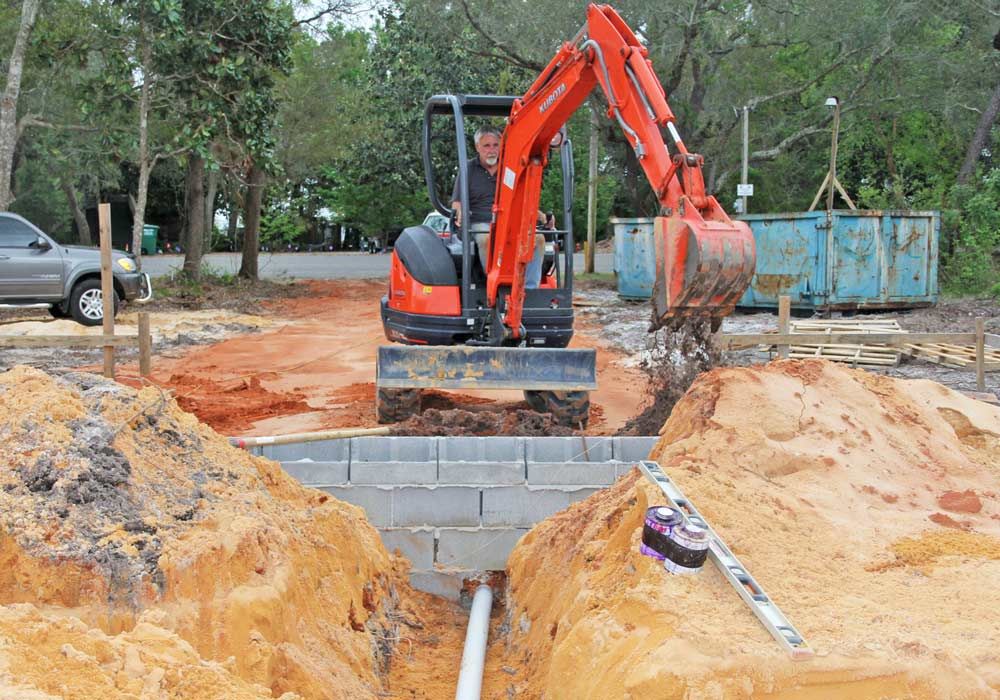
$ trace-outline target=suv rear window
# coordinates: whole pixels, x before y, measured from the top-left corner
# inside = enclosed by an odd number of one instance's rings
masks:
[[[38,235],[36,231],[26,224],[16,219],[5,217],[0,217],[0,247],[9,248],[26,248],[30,246],[38,240]]]

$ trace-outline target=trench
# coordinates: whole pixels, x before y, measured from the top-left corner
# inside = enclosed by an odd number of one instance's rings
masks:
[[[994,591],[1000,572],[1000,519],[995,491],[997,444],[974,436],[1000,434],[1000,410],[929,382],[906,382],[817,361],[778,361],[762,367],[716,369],[701,375],[654,438],[383,437],[260,447],[261,459],[233,446],[151,386],[139,391],[89,375],[16,368],[0,375],[0,432],[7,454],[0,489],[0,697],[158,697],[259,700],[295,693],[302,698],[451,698],[454,694],[467,616],[463,601],[485,576],[497,590],[483,688],[485,699],[578,697],[806,699],[829,697],[987,700],[998,692],[994,632],[1000,622]],[[637,549],[645,515],[664,495],[631,465],[648,456],[678,483],[816,652],[811,662],[790,662],[716,567],[695,576],[674,576]]]

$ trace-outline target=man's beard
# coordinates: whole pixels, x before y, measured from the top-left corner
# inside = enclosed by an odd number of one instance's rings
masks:
[[[498,155],[491,155],[485,157],[485,162],[486,160],[487,165],[492,166],[496,165],[498,163],[499,157]]]

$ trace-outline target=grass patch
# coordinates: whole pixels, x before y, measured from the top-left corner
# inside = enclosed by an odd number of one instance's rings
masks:
[[[574,271],[574,283],[577,288],[582,289],[604,289],[617,290],[617,278],[615,273],[587,273]]]
[[[305,296],[309,293],[307,285],[296,282],[264,280],[251,281],[208,265],[203,265],[199,279],[195,281],[178,269],[168,275],[153,280],[154,297],[144,308],[153,311],[164,311],[174,309],[198,310],[203,309],[225,309],[248,314],[261,314],[265,309],[267,301]]]

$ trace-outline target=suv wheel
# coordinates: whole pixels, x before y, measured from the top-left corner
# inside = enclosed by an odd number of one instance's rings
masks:
[[[94,326],[103,324],[103,297],[100,279],[90,278],[78,283],[73,289],[70,300],[70,313],[75,321],[86,326]],[[114,311],[117,316],[119,306],[119,300],[117,292],[113,292],[114,296]]]

